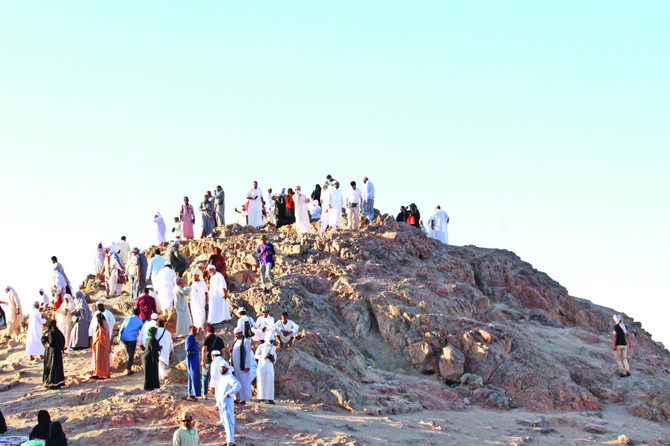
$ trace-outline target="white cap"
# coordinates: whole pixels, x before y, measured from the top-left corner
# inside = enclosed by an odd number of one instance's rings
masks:
[[[243,307],[239,307],[237,311],[238,313],[245,312],[246,312],[246,309]]]
[[[207,269],[209,270],[213,269],[216,270],[216,266],[212,264],[208,265]]]
[[[99,300],[96,302],[96,305],[104,305],[103,301]]]
[[[213,350],[211,353],[212,356],[221,356],[221,352],[218,350]]]
[[[151,315],[151,319],[153,320],[157,320],[158,318],[158,314],[156,313],[152,313]]]

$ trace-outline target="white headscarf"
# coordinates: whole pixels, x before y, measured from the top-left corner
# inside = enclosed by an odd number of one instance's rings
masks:
[[[10,293],[15,292],[15,289],[12,287],[8,285],[7,284],[6,289],[7,293]]]
[[[273,343],[275,341],[275,337],[274,333],[270,332],[269,332],[267,333],[266,333],[264,342],[269,345]]]
[[[627,334],[627,328],[623,321],[621,314],[615,314],[614,316],[613,314],[613,319],[615,322],[615,323],[619,325],[625,334]]]

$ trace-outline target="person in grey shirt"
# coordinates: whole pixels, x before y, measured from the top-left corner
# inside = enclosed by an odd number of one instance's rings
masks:
[[[216,222],[219,227],[225,225],[225,218],[224,214],[225,210],[225,193],[220,185],[216,187],[214,196],[215,198],[215,204]]]

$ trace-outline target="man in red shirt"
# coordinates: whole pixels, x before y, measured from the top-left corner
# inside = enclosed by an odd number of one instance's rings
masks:
[[[135,308],[138,308],[140,311],[139,318],[144,322],[151,319],[151,313],[158,313],[154,297],[149,294],[150,288],[148,287],[144,287],[142,295],[138,297]]]

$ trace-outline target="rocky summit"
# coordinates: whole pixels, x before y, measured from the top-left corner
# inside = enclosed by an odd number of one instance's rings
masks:
[[[280,351],[275,366],[277,400],[295,407],[383,417],[432,411],[519,410],[526,412],[599,414],[606,404],[624,408],[630,415],[661,423],[670,420],[670,353],[635,321],[624,316],[636,344],[630,355],[632,378],[619,378],[611,346],[612,316],[615,311],[569,295],[565,288],[509,251],[468,246],[446,246],[425,236],[420,230],[382,215],[373,224],[364,219],[360,232],[341,231],[297,235],[292,226],[263,230],[233,225],[215,229],[214,237],[182,242],[182,250],[190,259],[187,277],[202,269],[214,246],[221,247],[226,260],[231,287],[230,310],[243,306],[253,318],[267,305],[275,317],[286,310],[302,331],[291,349]],[[14,342],[0,345],[5,395],[22,393],[67,419],[66,428],[86,444],[102,430],[124,444],[147,444],[139,425],[153,426],[156,443],[167,442],[178,421],[175,409],[194,408],[180,398],[186,393],[183,338],[175,340],[175,359],[170,371],[172,385],[153,393],[140,390],[142,377],[121,375],[125,354],[116,346],[112,379],[102,383],[87,383],[89,351],[77,352],[65,356],[67,387],[61,391],[29,390],[21,382],[39,382],[22,352],[22,344]],[[253,432],[273,432],[293,439],[285,444],[360,444],[346,432],[329,442],[312,433],[290,434],[276,419],[278,409],[254,406],[240,411],[240,435],[250,444],[265,444],[260,440],[251,441]],[[266,291],[259,284],[258,262],[254,254],[260,233],[266,233],[278,252],[274,273],[280,284]],[[2,407],[9,424],[29,425],[36,405],[18,397]],[[221,431],[212,402],[197,425],[204,440],[215,440]],[[134,302],[127,295],[107,300],[119,319],[127,315]],[[85,283],[90,303],[105,295],[100,283],[90,277]],[[235,318],[219,332],[227,342],[231,341]],[[434,421],[424,425],[437,432]]]

